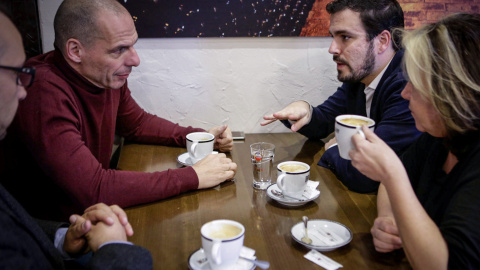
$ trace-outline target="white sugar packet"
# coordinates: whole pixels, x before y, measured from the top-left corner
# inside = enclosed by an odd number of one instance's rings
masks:
[[[318,181],[307,180],[307,185],[302,195],[307,198],[310,199],[314,197],[320,193],[320,191],[316,189],[318,187],[319,183]]]
[[[255,251],[255,250],[245,246],[243,246],[240,252],[240,256],[253,260],[256,260]],[[235,266],[235,270],[238,266],[238,269],[247,269],[252,266],[252,263],[245,260],[238,260]],[[208,268],[209,263],[207,259],[206,254],[203,258],[198,259],[196,262],[200,267],[201,269]]]
[[[322,267],[328,270],[335,270],[339,268],[343,268],[343,265],[340,264],[326,256],[315,250],[310,250],[304,257],[309,260]]]
[[[245,246],[243,246],[240,252],[240,256],[241,256],[248,259],[255,260],[256,258],[255,254],[255,250],[247,247]],[[252,267],[252,263],[248,261],[240,259],[239,259],[235,265],[236,266],[232,269],[248,269]]]
[[[317,228],[312,228],[308,231],[310,238],[312,238],[316,244],[317,245],[331,246],[335,246],[340,244],[344,242],[342,238],[332,231],[325,228],[319,227],[315,227]]]
[[[240,256],[250,259],[255,260],[256,258],[255,254],[255,250],[245,246],[243,246],[240,252]]]

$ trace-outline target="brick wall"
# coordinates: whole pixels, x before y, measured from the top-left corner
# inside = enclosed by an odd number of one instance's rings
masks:
[[[405,23],[405,27],[408,29],[413,29],[424,24],[434,22],[448,14],[458,12],[467,12],[480,13],[480,0],[398,0],[404,11]],[[310,12],[304,27],[301,32],[300,36],[330,36],[328,31],[330,15],[325,10],[326,5],[332,0],[316,0]]]

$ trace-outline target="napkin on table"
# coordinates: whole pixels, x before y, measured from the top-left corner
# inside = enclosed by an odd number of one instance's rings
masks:
[[[306,197],[307,199],[311,199],[318,195],[320,192],[317,188],[319,184],[319,182],[317,181],[308,180],[307,185],[302,196]]]

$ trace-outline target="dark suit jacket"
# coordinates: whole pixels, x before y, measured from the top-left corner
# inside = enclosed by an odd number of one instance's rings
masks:
[[[401,97],[401,93],[407,82],[403,77],[401,64],[404,52],[399,50],[394,57],[382,77],[374,93],[369,116],[376,122],[375,133],[383,140],[398,154],[402,153],[421,133],[416,129],[414,120],[408,107],[409,102]],[[297,131],[311,139],[323,139],[334,131],[336,116],[344,114],[353,114],[366,116],[364,89],[366,85],[359,83],[343,83],[340,88],[322,104],[314,108],[311,122]],[[318,165],[331,169],[340,181],[353,191],[364,193],[376,191],[378,187],[378,183],[366,177],[351,165],[351,161],[340,157],[338,147],[334,146],[327,150],[321,158]],[[289,121],[282,121],[286,126],[290,127]]]
[[[59,252],[54,246],[53,242],[55,231],[63,224],[55,222],[39,221],[32,218],[8,192],[0,184],[0,269],[61,269],[82,268],[81,264],[76,264],[72,261],[64,261]],[[139,246],[120,244],[110,244],[101,248],[94,254],[85,267],[89,269],[152,269],[152,259],[150,253],[145,249]]]

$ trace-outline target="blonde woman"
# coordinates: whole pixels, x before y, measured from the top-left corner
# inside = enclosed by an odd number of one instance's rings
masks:
[[[377,197],[378,215],[371,230],[376,251],[387,252],[403,248],[413,269],[477,269],[480,264],[480,64],[480,14],[461,13],[449,16],[438,22],[404,34],[403,44],[405,49],[404,67],[409,81],[401,96],[408,100],[417,129],[425,133],[399,158],[381,139],[364,127],[366,140],[357,134],[352,139],[356,149],[351,151],[352,164],[366,176],[381,183]]]

